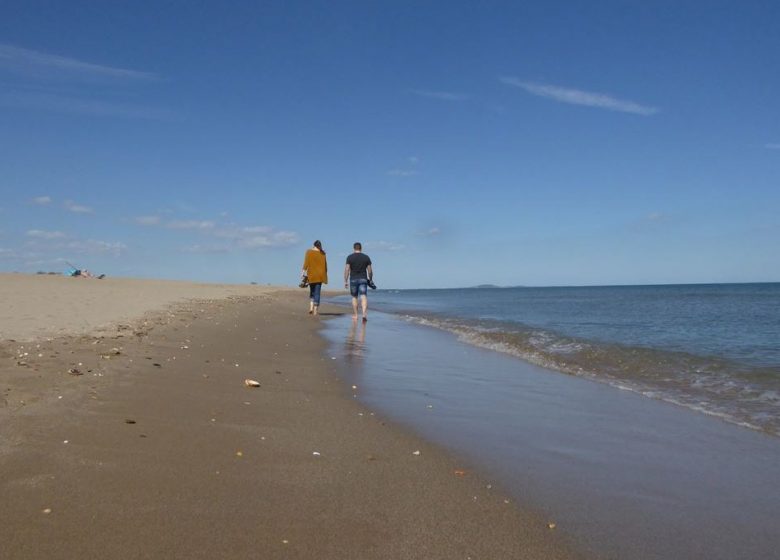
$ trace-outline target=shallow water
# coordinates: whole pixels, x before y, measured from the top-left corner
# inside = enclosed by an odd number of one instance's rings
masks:
[[[371,407],[429,439],[447,446],[491,476],[519,502],[542,511],[596,557],[647,559],[690,558],[725,559],[774,557],[780,545],[777,521],[780,517],[780,438],[739,427],[690,410],[589,380],[541,368],[516,358],[461,342],[451,333],[419,325],[382,313],[373,313],[368,325],[355,324],[347,317],[326,322],[324,333],[350,381],[359,386],[359,397]]]
[[[455,333],[464,342],[513,355],[544,367],[596,380],[649,397],[681,405],[740,425],[780,435],[780,284],[722,284],[706,285],[424,290],[380,291],[371,294],[372,307],[400,314],[411,321]]]

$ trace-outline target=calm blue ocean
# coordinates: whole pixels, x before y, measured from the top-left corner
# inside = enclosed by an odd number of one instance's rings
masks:
[[[780,434],[780,283],[743,284],[528,288],[485,288],[422,290],[379,290],[370,294],[371,308],[401,315],[410,321],[454,333],[464,342],[504,353],[555,370],[600,381],[653,398],[664,400],[775,435]]]

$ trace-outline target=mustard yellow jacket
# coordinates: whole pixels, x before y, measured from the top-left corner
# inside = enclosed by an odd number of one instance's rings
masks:
[[[328,283],[327,272],[327,263],[326,256],[316,249],[313,248],[306,251],[303,267],[307,274],[309,283]]]

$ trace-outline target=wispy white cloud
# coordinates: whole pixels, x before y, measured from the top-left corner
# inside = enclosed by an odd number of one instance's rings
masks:
[[[226,245],[222,244],[196,244],[183,248],[184,252],[202,254],[217,254],[226,253],[230,252],[230,247]]]
[[[82,205],[78,204],[71,200],[67,200],[64,202],[64,206],[68,211],[76,213],[92,213],[93,209],[89,207]]]
[[[47,205],[51,203],[52,201],[51,197],[47,196],[37,196],[39,197],[35,197],[29,201],[33,204],[38,205]]]
[[[772,150],[780,150],[780,143],[767,143],[766,145],[765,143],[765,148]]]
[[[241,227],[233,225],[228,225],[215,230],[214,235],[221,238],[232,240],[236,247],[244,249],[252,249],[278,247],[288,246],[296,244],[300,241],[297,233],[291,231],[277,230],[269,226],[247,226]]]
[[[138,216],[133,218],[133,222],[139,225],[146,226],[155,226],[160,224],[161,220],[160,216],[154,215],[148,215],[146,216]]]
[[[66,96],[56,93],[46,93],[22,91],[9,91],[0,93],[0,105],[15,108],[77,114],[82,114],[101,117],[115,117],[135,119],[164,120],[170,120],[174,118],[170,111],[159,108],[91,98]]]
[[[77,254],[100,255],[108,255],[116,257],[120,256],[127,248],[126,244],[119,242],[113,242],[89,239],[87,240],[74,240],[67,242],[63,248]]]
[[[202,236],[215,238],[223,241],[215,243],[199,243],[188,246],[184,250],[188,252],[201,253],[214,253],[290,246],[299,243],[299,237],[296,232],[285,230],[280,230],[270,226],[243,226],[231,223],[224,224],[209,220],[176,220],[164,221],[158,216],[140,216],[133,219],[136,224],[143,226],[162,227],[167,229],[194,232]]]
[[[18,258],[18,254],[16,250],[0,247],[0,260],[7,260],[14,259]]]
[[[264,234],[260,234],[250,235],[239,240],[239,246],[246,249],[268,248],[275,247],[283,247],[297,244],[299,241],[298,235],[294,232],[288,231],[275,231]]]
[[[650,222],[659,222],[664,221],[669,218],[668,217],[668,216],[659,212],[652,212],[646,216],[646,220]]]
[[[215,222],[211,221],[185,220],[173,220],[165,224],[165,227],[170,229],[189,230],[212,230],[216,226]]]
[[[42,52],[6,44],[0,44],[0,77],[6,82],[0,93],[0,106],[18,109],[88,115],[95,116],[139,119],[170,120],[172,116],[171,112],[164,109],[124,101],[127,88],[155,82],[160,79],[154,73],[100,64],[54,54]]]
[[[460,102],[467,101],[470,97],[469,95],[461,93],[441,91],[422,90],[412,89],[408,92],[421,97],[452,102]]]
[[[634,234],[654,234],[668,230],[675,227],[679,220],[674,215],[658,211],[653,211],[645,214],[637,216],[626,222],[622,227],[627,231]]]
[[[410,177],[418,175],[419,173],[416,168],[420,160],[417,156],[411,156],[406,159],[408,164],[402,168],[397,168],[391,169],[387,171],[387,175],[391,176],[400,177]]]
[[[66,237],[66,234],[60,231],[49,231],[43,230],[33,229],[26,232],[26,236],[32,238],[49,240],[56,239],[62,239]]]
[[[399,177],[408,177],[415,176],[419,174],[417,170],[411,169],[392,169],[387,171],[387,175]]]
[[[63,56],[27,49],[6,44],[0,44],[0,68],[4,68],[12,71],[30,75],[44,76],[48,78],[55,77],[59,74],[67,75],[68,78],[103,78],[133,80],[153,80],[158,78],[154,73],[97,64]]]
[[[379,241],[370,241],[363,244],[366,251],[399,251],[405,249],[405,245],[398,243],[387,241],[381,240]]]
[[[433,237],[437,236],[441,234],[441,229],[438,227],[432,227],[428,229],[420,232],[419,231],[417,235],[423,237]]]
[[[116,241],[110,241],[90,239],[81,239],[72,237],[60,231],[50,231],[33,229],[26,232],[28,239],[24,245],[25,252],[23,258],[30,259],[45,258],[49,255],[56,254],[61,258],[70,255],[103,255],[120,256],[127,248],[126,244]],[[17,254],[21,256],[22,252]]]
[[[659,109],[655,107],[647,106],[631,101],[619,99],[608,94],[591,92],[547,84],[525,81],[512,77],[501,77],[500,81],[504,84],[522,89],[531,94],[564,103],[593,107],[609,110],[648,116],[658,113]]]

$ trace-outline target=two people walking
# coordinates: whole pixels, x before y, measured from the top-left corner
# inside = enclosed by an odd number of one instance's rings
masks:
[[[368,287],[374,288],[372,264],[371,259],[362,252],[362,244],[356,241],[353,245],[353,253],[347,257],[344,272],[345,289],[349,289],[352,297],[353,317],[355,321],[358,317],[358,303],[362,312],[362,321],[367,323],[367,311],[368,307],[367,292]],[[318,239],[306,253],[302,273],[302,277],[307,277],[310,290],[310,314],[317,315],[320,302],[322,284],[328,282],[326,254],[321,243]]]

